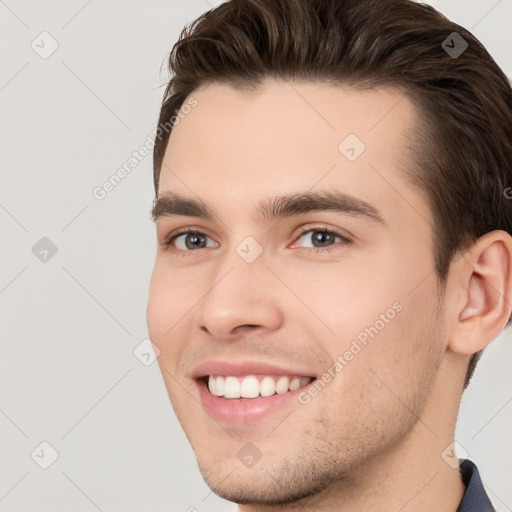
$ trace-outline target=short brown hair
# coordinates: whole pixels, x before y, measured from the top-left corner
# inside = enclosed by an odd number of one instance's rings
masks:
[[[512,148],[512,90],[509,80],[480,42],[466,29],[454,23],[430,6],[410,0],[231,0],[207,12],[184,28],[169,57],[170,80],[166,88],[157,127],[168,126],[171,119],[175,119],[186,98],[199,86],[214,82],[250,89],[257,87],[266,78],[313,80],[361,88],[390,87],[403,91],[421,113],[422,120],[416,128],[411,147],[417,165],[410,172],[411,179],[426,195],[434,217],[433,236],[433,255],[440,289],[444,291],[451,261],[454,255],[468,248],[482,235],[493,230],[503,230],[512,234],[512,204],[504,195],[511,182]],[[164,136],[156,138],[154,149],[154,187],[157,196],[161,166],[171,130],[165,130]],[[468,384],[481,353],[471,356],[464,386]],[[459,52],[449,51],[457,45]]]

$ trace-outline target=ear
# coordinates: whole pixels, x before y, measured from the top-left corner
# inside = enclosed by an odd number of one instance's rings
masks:
[[[496,230],[484,235],[476,241],[459,262],[456,268],[455,281],[459,287],[458,300],[454,313],[458,315],[454,322],[447,348],[460,355],[471,355],[483,349],[501,332],[508,322],[512,309],[512,238],[506,231]]]

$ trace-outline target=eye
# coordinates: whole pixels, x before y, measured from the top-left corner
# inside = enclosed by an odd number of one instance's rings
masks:
[[[216,243],[214,242],[208,245],[209,236],[201,232],[192,230],[187,230],[180,233],[169,236],[163,243],[163,245],[172,249],[172,250],[191,251],[208,247],[216,247]]]
[[[338,232],[329,228],[322,226],[304,229],[300,232],[297,239],[300,245],[307,250],[315,252],[329,252],[330,248],[340,243],[347,244],[351,243],[350,239]],[[195,252],[200,249],[210,248],[219,246],[209,236],[200,231],[188,228],[178,233],[173,233],[166,238],[162,243],[165,248],[177,253],[185,253]]]
[[[309,248],[315,251],[320,250],[326,252],[334,245],[337,243],[342,242],[349,245],[351,241],[346,237],[339,233],[331,229],[324,227],[316,227],[314,228],[309,228],[299,233],[298,241],[303,241],[302,243],[311,244],[304,247]]]

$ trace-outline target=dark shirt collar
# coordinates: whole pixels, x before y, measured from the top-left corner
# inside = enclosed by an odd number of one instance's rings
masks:
[[[464,495],[456,512],[496,512],[484,488],[476,465],[471,461],[467,459],[459,459],[460,471],[462,480],[466,488]]]

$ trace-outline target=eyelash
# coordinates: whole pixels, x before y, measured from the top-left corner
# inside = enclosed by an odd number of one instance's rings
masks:
[[[201,251],[201,249],[189,250],[178,249],[173,246],[173,242],[180,236],[187,234],[193,234],[208,235],[198,230],[192,228],[188,228],[176,233],[169,235],[162,243],[165,249],[184,257],[188,256],[191,253],[197,253]],[[344,245],[350,245],[352,241],[340,233],[325,226],[316,226],[302,229],[295,237],[295,241],[299,239],[305,234],[309,232],[320,232],[325,233],[339,237]],[[319,247],[309,247],[304,249],[315,254],[320,253],[329,253],[332,249],[336,247],[336,243],[332,245],[324,248]]]

